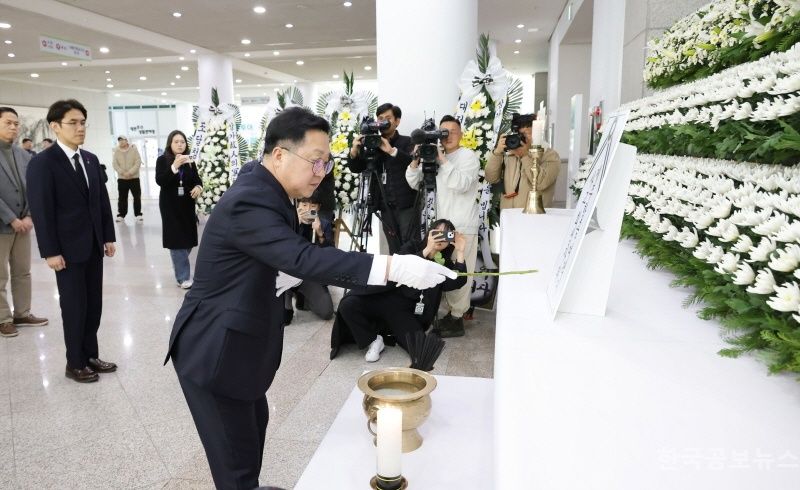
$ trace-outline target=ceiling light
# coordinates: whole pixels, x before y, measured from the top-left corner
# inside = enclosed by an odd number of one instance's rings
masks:
[[[173,12],[173,17],[178,18],[179,18],[183,15],[179,12]]]
[[[255,6],[253,9],[254,12],[258,14],[262,14],[266,13],[266,8],[262,6]]]
[[[251,43],[251,41],[250,40],[245,38],[240,41],[242,45],[250,45]]]
[[[165,92],[161,92],[161,96],[165,96],[168,94]]]
[[[106,78],[107,83],[108,82],[110,82],[113,80],[110,78]]]
[[[514,52],[513,50],[513,54],[519,54],[520,52],[519,50],[515,50]]]
[[[112,84],[107,84],[106,87],[109,88],[114,88],[114,85]]]
[[[296,78],[294,81],[293,79],[293,83],[297,83],[297,82]]]
[[[13,44],[13,41],[9,40],[5,40],[4,43],[8,45]]]
[[[106,70],[105,73],[105,74],[109,74],[112,72],[110,70]]]
[[[372,67],[368,65],[366,66],[364,66],[364,70],[368,71],[372,70]]]
[[[175,78],[177,79],[181,79],[181,75],[176,75]]]
[[[332,76],[334,79],[338,79],[339,77],[339,75],[337,74],[333,74]]]
[[[273,55],[276,56],[280,55],[280,52],[278,51],[273,51]]]
[[[110,52],[109,48],[104,46],[103,46],[99,48],[100,53],[106,54]]]
[[[141,92],[143,90],[141,89],[137,89],[137,92]]]
[[[141,76],[140,75],[139,80],[144,81],[148,80],[147,79],[147,77],[145,76]]]
[[[280,91],[279,90],[276,86],[273,90],[276,92]]]
[[[539,28],[535,28],[536,27],[532,28],[528,28],[527,31],[530,32],[538,32],[539,30]]]
[[[516,28],[517,27],[519,29],[521,29],[525,27],[524,24],[517,24]]]
[[[343,4],[344,7],[350,7],[352,6],[352,2],[346,1]]]
[[[32,78],[39,78],[39,74],[37,73],[31,73],[30,76]]]
[[[174,86],[177,84],[174,82],[170,82],[171,87],[172,86]]]
[[[294,27],[294,25],[290,23],[285,24],[285,26],[287,29],[290,29]]]
[[[114,95],[115,97],[119,97],[122,95],[119,93],[115,93]]]
[[[152,58],[146,58],[146,62],[152,62]]]
[[[66,62],[61,62],[61,66],[68,66],[68,63]]]
[[[250,57],[250,53],[246,53],[245,52],[244,57]]]
[[[297,60],[296,63],[296,65],[300,66],[304,65],[304,61],[302,60]]]
[[[190,52],[190,54],[194,54],[196,53],[196,49],[192,49],[188,52]]]
[[[518,44],[519,44],[523,41],[520,39],[516,39],[514,42]]]
[[[262,84],[257,84],[257,87],[260,87],[258,88],[262,87]]]
[[[9,29],[11,28],[11,24],[3,22],[0,22],[0,28],[5,29]]]
[[[162,98],[161,103],[166,103],[167,101],[163,99]]]
[[[15,56],[15,54],[13,53],[8,53],[7,57],[8,56],[10,58],[14,58]]]
[[[179,56],[179,61],[184,61],[185,59],[185,57],[181,56],[180,58]]]
[[[236,78],[235,83],[242,83],[242,79],[237,79]]]
[[[188,71],[189,69],[189,67],[187,66],[181,66],[181,71]]]

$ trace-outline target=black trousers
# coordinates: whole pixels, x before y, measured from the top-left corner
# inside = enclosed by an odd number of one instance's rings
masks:
[[[128,191],[131,192],[133,198],[134,216],[142,216],[141,201],[141,189],[139,177],[134,179],[118,179],[118,191],[119,195],[118,204],[118,215],[122,217],[126,217],[128,210]]]
[[[205,450],[216,489],[249,490],[259,487],[258,479],[261,470],[265,438],[269,415],[266,396],[253,401],[236,400],[216,395],[183,377],[177,376]]]
[[[99,354],[97,335],[102,313],[103,255],[95,245],[88,261],[80,263],[67,261],[66,267],[56,273],[66,350],[67,365],[71,368],[80,369],[86,366],[89,358],[98,358]]]
[[[301,303],[305,309],[309,310],[322,320],[330,320],[334,313],[331,295],[326,285],[310,281],[303,281],[301,285],[287,292],[286,299],[286,309],[292,309],[291,299],[294,295],[299,303],[298,309]]]
[[[393,291],[383,293],[367,295],[346,295],[341,300],[338,309],[338,313],[352,334],[359,348],[365,348],[374,340],[380,331],[387,329],[404,349],[407,349],[406,334],[424,329],[414,312],[415,301]]]

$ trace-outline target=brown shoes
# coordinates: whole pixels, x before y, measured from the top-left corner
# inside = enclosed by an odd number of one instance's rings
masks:
[[[115,363],[103,361],[99,359],[94,359],[90,358],[88,361],[88,366],[94,371],[98,373],[109,373],[113,372],[117,370],[117,366]]]
[[[43,326],[48,325],[48,318],[40,318],[30,314],[27,317],[13,318],[13,324],[16,326],[23,326],[28,327]]]
[[[67,366],[65,372],[65,376],[77,382],[86,383],[95,382],[99,380],[99,375],[88,366],[82,369],[73,369]]]
[[[18,335],[18,331],[13,323],[8,322],[0,324],[0,335],[4,337],[13,337]]]

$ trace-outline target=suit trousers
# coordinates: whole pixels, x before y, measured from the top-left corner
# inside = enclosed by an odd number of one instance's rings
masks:
[[[0,234],[0,323],[12,322],[12,314],[8,300],[6,286],[10,278],[11,292],[14,308],[13,317],[21,318],[30,315],[31,303],[31,233],[22,233]]]
[[[473,278],[468,276],[466,284],[463,287],[453,291],[444,292],[444,302],[451,315],[456,318],[462,317],[470,307],[471,303],[471,293],[473,282]],[[468,272],[474,272],[477,258],[478,248],[478,235],[465,235],[466,243],[464,254]]]
[[[372,342],[381,331],[388,330],[403,348],[407,350],[406,334],[425,329],[414,313],[416,301],[394,291],[389,291],[384,293],[365,295],[359,295],[353,294],[344,296],[340,302],[338,309],[338,313],[351,333],[359,348],[365,348]]]
[[[249,490],[259,487],[258,479],[261,469],[267,424],[269,415],[266,395],[252,401],[236,400],[214,394],[182,376],[177,376],[205,450],[216,489]]]
[[[130,190],[133,200],[134,216],[142,216],[141,195],[141,187],[139,178],[135,178],[133,179],[118,179],[118,192],[119,196],[118,201],[118,216],[125,217],[128,211],[128,193]]]
[[[87,262],[66,262],[66,267],[55,273],[59,295],[66,351],[67,364],[70,368],[79,369],[86,367],[89,358],[98,358],[99,354],[97,335],[102,313],[103,255],[97,245],[93,245],[93,249]]]

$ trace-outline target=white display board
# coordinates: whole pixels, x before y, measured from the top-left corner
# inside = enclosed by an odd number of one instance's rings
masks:
[[[554,317],[558,311],[598,315],[604,315],[624,206],[636,152],[635,148],[628,145],[619,145],[628,115],[627,111],[611,114],[604,126],[604,131],[588,176],[576,205],[575,214],[561,247],[547,291],[548,303]]]

